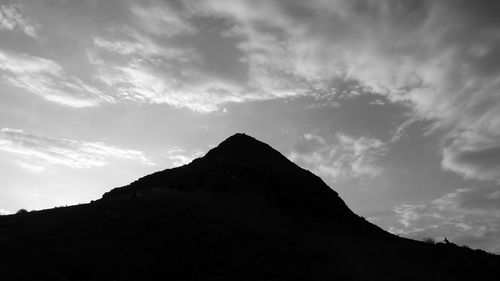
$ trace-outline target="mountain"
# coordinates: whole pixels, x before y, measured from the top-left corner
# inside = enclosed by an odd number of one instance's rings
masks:
[[[2,280],[290,280],[487,280],[500,267],[500,257],[481,251],[444,243],[430,244],[398,237],[386,232],[352,212],[338,195],[318,177],[296,165],[268,145],[244,134],[237,134],[228,138],[201,158],[183,166],[158,172],[144,177],[126,186],[110,190],[100,199],[87,204],[0,217],[0,265]]]
[[[146,191],[175,190],[185,192],[222,192],[237,196],[243,200],[257,201],[270,207],[296,215],[327,219],[336,223],[350,223],[354,226],[373,230],[367,234],[375,235],[383,233],[353,213],[340,198],[337,193],[328,186],[317,176],[306,170],[299,167],[268,145],[244,134],[235,134],[207,153],[205,157],[199,158],[184,166],[155,173],[140,179],[127,186],[114,189],[104,195],[102,199],[109,199],[122,196],[130,196]]]

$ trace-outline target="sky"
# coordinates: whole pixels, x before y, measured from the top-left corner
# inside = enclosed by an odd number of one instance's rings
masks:
[[[341,196],[352,210],[392,233],[417,239],[432,237],[439,241],[446,237],[454,243],[500,254],[500,1],[406,0],[282,0],[143,0],[0,0],[0,214],[14,213],[21,208],[35,210],[88,202],[99,198],[105,192],[153,172],[185,164],[200,156],[234,133],[244,132],[271,145],[291,160],[318,175]]]

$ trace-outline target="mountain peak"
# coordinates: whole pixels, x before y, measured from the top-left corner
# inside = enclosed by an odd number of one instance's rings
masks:
[[[249,150],[261,150],[260,153],[266,150],[273,149],[271,147],[264,143],[250,136],[243,133],[236,133],[226,139],[217,146],[216,150],[222,150],[225,152],[234,152],[245,153]]]
[[[208,152],[206,158],[210,159],[217,158],[222,158],[226,159],[229,158],[235,161],[243,162],[249,165],[260,165],[260,166],[269,164],[286,166],[292,164],[288,159],[276,150],[267,144],[256,139],[244,133],[236,133],[223,141],[219,145]]]
[[[232,150],[248,148],[258,149],[258,148],[262,149],[266,149],[271,148],[266,144],[244,133],[236,133],[226,139],[218,145],[216,149],[223,150]]]
[[[235,133],[235,134],[227,138],[224,142],[229,141],[233,141],[231,142],[238,141],[257,141],[257,140],[249,135],[248,135],[244,133]]]
[[[354,215],[336,193],[317,176],[293,163],[279,152],[268,145],[252,137],[242,133],[238,133],[228,138],[211,150],[203,157],[197,159],[189,164],[179,167],[158,172],[142,178],[127,186],[113,189],[102,197],[109,198],[129,194],[144,190],[158,189],[188,192],[222,192],[235,195],[250,201],[261,201],[279,209],[285,209],[291,212],[309,216],[335,218],[339,220],[356,220],[357,216]]]

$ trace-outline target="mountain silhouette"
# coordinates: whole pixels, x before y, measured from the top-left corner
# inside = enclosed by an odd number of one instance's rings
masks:
[[[360,218],[352,212],[339,197],[337,193],[330,188],[317,176],[306,170],[299,167],[270,146],[247,135],[239,133],[228,138],[215,148],[211,150],[203,157],[195,160],[190,164],[179,167],[158,172],[140,179],[127,186],[114,189],[103,195],[104,199],[154,189],[180,190],[185,192],[206,191],[218,191],[233,194],[245,199],[256,200],[277,208],[300,215],[306,215],[325,218],[331,218],[335,221],[352,222]],[[364,221],[359,221],[360,224],[368,224]]]
[[[298,166],[268,145],[244,134],[235,134],[201,157],[184,166],[160,171],[137,180],[126,186],[115,188],[104,194],[100,199],[87,204],[0,217],[0,267],[2,280],[403,280],[488,280],[500,266],[500,257],[478,250],[473,250],[450,243],[431,244],[398,237],[383,230],[352,212],[338,194],[314,174]]]

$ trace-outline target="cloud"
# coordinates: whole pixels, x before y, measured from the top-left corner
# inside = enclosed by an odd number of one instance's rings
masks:
[[[329,178],[334,181],[344,181],[359,178],[368,178],[377,176],[383,171],[382,167],[377,165],[377,158],[385,154],[386,150],[385,144],[378,139],[366,137],[361,137],[357,138],[343,134],[337,134],[335,142],[328,142],[322,137],[312,134],[305,134],[296,144],[294,150],[290,153],[289,158],[293,161],[300,165],[311,169],[321,175]]]
[[[16,30],[20,30],[27,35],[31,37],[38,37],[38,31],[40,27],[34,23],[28,18],[21,13],[22,7],[19,3],[11,3],[7,2],[0,5],[0,30],[9,30],[13,31]]]
[[[500,253],[500,192],[497,186],[488,186],[490,187],[472,188],[462,188],[446,194],[439,198],[434,200],[429,204],[404,204],[397,206],[394,210],[402,227],[391,227],[391,232],[419,239],[427,237],[433,237],[439,239],[446,237],[453,242],[459,244],[467,245],[471,247],[486,249],[492,252]]]
[[[27,133],[22,130],[6,128],[0,129],[0,151],[10,153],[21,157],[22,161],[17,162],[21,167],[33,170],[42,170],[46,164],[62,165],[74,168],[82,168],[101,167],[109,163],[110,159],[116,159],[121,160],[125,159],[137,161],[144,165],[154,165],[150,158],[144,155],[141,151],[126,149],[108,145],[102,142],[88,142],[66,139],[57,139],[45,137]]]
[[[442,153],[443,156],[442,165],[445,169],[453,171],[461,174],[466,178],[475,178],[483,180],[493,180],[500,181],[500,145],[493,140],[473,140],[467,137],[466,136],[467,141],[461,138],[456,139],[453,143],[444,149]]]
[[[201,50],[215,48],[219,44],[225,48],[229,48],[221,43],[211,42],[200,42],[198,38],[218,36],[222,41],[240,42],[238,26],[230,27],[220,23],[215,24],[214,15],[188,3],[180,8],[172,8],[170,4],[154,1],[139,4],[133,3],[129,8],[135,20],[119,28],[112,27],[93,39],[95,48],[90,48],[91,60],[97,68],[96,78],[107,86],[103,91],[120,101],[146,103],[163,103],[179,108],[185,108],[204,113],[218,111],[222,104],[234,102],[235,103],[293,97],[309,95],[326,104],[338,105],[334,101],[323,99],[323,95],[316,95],[315,91],[334,93],[335,89],[330,88],[325,84],[310,84],[302,79],[296,79],[282,71],[276,71],[247,57],[235,58],[227,58],[230,62],[220,61],[215,64],[242,64],[251,73],[247,83],[236,83],[228,79],[233,73],[224,73],[220,75],[210,71],[218,65],[210,65],[208,55]],[[232,48],[250,49],[266,46],[266,39],[262,38],[260,47],[247,45],[244,41],[241,46],[232,46]],[[208,27],[195,22],[194,18],[214,21]],[[121,57],[112,59],[101,50],[105,50]],[[280,63],[287,60],[287,56],[281,56]],[[162,40],[161,37],[168,37],[169,41]],[[268,45],[273,48],[275,42]]]
[[[120,100],[145,103],[168,104],[177,108],[187,108],[199,112],[206,113],[218,110],[218,106],[224,103],[231,102],[241,102],[251,98],[250,96],[239,96],[241,89],[236,85],[222,81],[195,81],[191,84],[186,82],[189,77],[182,77],[182,74],[171,73],[176,70],[161,68],[157,68],[141,64],[133,64],[126,66],[119,66],[104,68],[100,71],[97,78],[109,86],[108,91]]]
[[[168,150],[168,158],[171,160],[174,167],[181,166],[189,163],[195,159],[202,156],[203,152],[199,150],[189,153],[181,147],[176,146]]]
[[[0,50],[0,69],[3,73],[3,79],[8,83],[40,96],[48,100],[62,105],[74,107],[84,107],[95,106],[102,100],[113,101],[111,97],[105,95],[100,91],[94,87],[87,84],[75,77],[65,74],[62,67],[54,61],[39,57],[23,54],[13,53]]]
[[[375,105],[382,106],[386,104],[386,102],[382,100],[379,99],[369,102],[370,105]]]
[[[125,102],[167,104],[177,108],[187,108],[194,111],[205,113],[217,111],[219,105],[229,102],[240,102],[248,100],[258,99],[258,95],[247,95],[243,93],[243,87],[215,77],[201,71],[201,57],[192,45],[175,46],[164,41],[160,42],[152,35],[173,37],[183,34],[191,35],[194,31],[181,23],[185,20],[170,18],[167,15],[175,13],[164,9],[171,9],[164,4],[152,1],[145,5],[138,6],[134,3],[130,8],[133,14],[141,18],[141,22],[135,25],[122,28],[109,29],[107,35],[99,36],[94,38],[94,45],[98,48],[90,51],[92,60],[97,68],[96,79],[104,84],[103,91],[118,101]],[[105,63],[108,57],[99,50],[105,50],[121,56],[125,60],[116,60],[112,63]],[[176,31],[168,30],[169,26],[161,26],[162,21],[171,20]],[[145,11],[156,10],[151,17],[146,17]],[[150,22],[145,30],[144,24],[146,20]],[[151,30],[156,24],[158,29]]]
[[[144,1],[139,4],[139,2],[131,1],[130,10],[135,17],[135,19],[142,30],[153,35],[169,37],[181,34],[192,34],[196,33],[196,29],[192,26],[186,18],[186,15],[182,15],[182,11],[174,9],[165,2],[161,1]],[[145,6],[144,2],[147,3]]]
[[[189,60],[194,59],[189,56],[194,55],[189,48],[183,49],[165,46],[161,46],[145,36],[132,29],[127,29],[129,38],[110,40],[112,39],[106,39],[102,37],[94,37],[94,44],[99,47],[122,55],[137,55],[143,58],[152,58],[159,57],[163,59],[176,61]],[[130,36],[131,32],[133,36]]]
[[[414,118],[410,118],[398,125],[391,133],[392,137],[390,142],[393,143],[397,143],[400,139],[406,135],[406,132],[409,128],[411,126],[418,121],[419,121],[419,119],[412,117]]]
[[[7,210],[3,209],[0,208],[0,216],[3,215],[9,215],[13,213]]]

